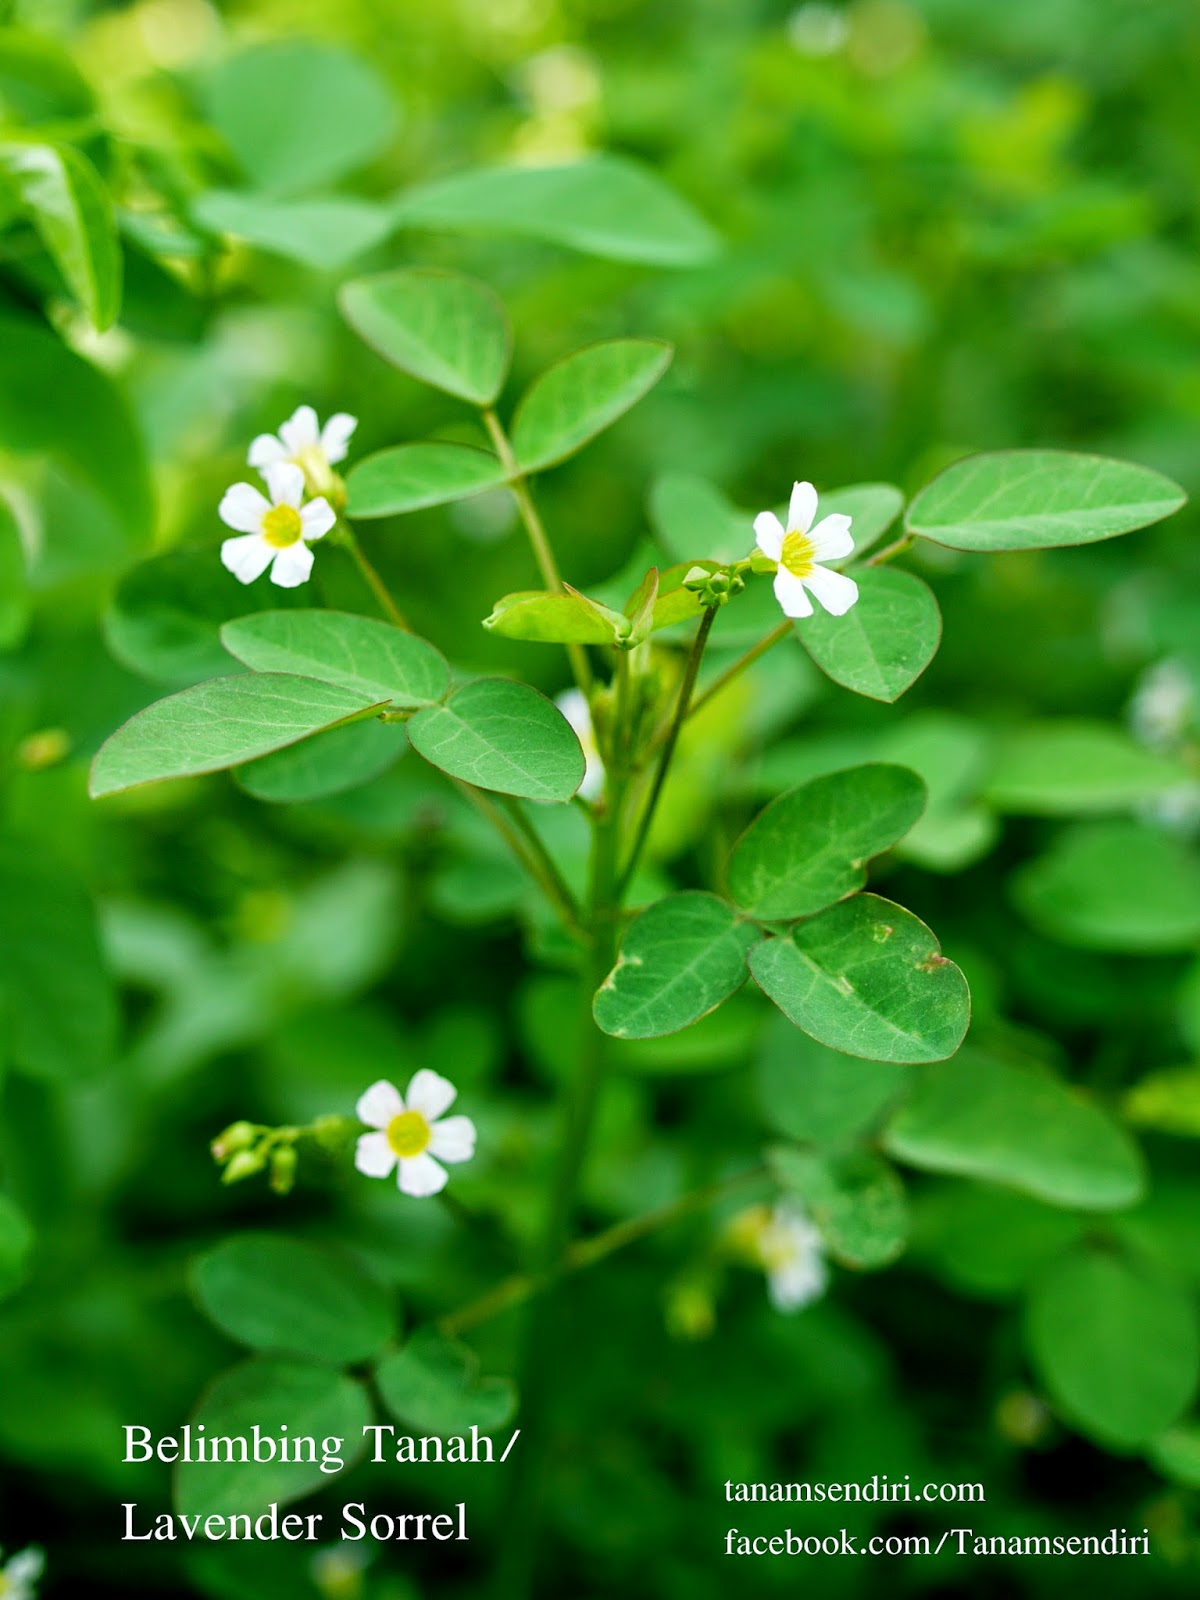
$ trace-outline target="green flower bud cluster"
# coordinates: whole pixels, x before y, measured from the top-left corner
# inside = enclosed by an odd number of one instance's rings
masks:
[[[299,1162],[299,1144],[306,1140],[328,1156],[339,1156],[349,1149],[360,1125],[353,1119],[329,1114],[306,1127],[286,1126],[274,1128],[241,1120],[231,1124],[210,1145],[213,1158],[222,1168],[222,1183],[232,1184],[265,1172],[272,1190],[281,1196],[290,1193],[295,1183]]]
[[[707,609],[724,606],[732,598],[741,593],[746,585],[742,573],[749,563],[739,562],[728,566],[713,569],[697,566],[692,568],[685,577],[683,587],[695,593]]]

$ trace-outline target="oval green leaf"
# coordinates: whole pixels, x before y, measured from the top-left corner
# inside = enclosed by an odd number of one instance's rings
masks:
[[[374,202],[344,195],[304,199],[275,199],[261,194],[213,189],[200,193],[190,205],[194,221],[209,232],[230,235],[265,251],[295,261],[319,271],[333,272],[347,265],[387,238],[393,226],[388,209]]]
[[[769,1152],[769,1166],[783,1189],[801,1201],[821,1233],[828,1252],[842,1264],[856,1270],[876,1270],[893,1262],[904,1250],[909,1234],[909,1210],[903,1184],[892,1165],[870,1152],[858,1151],[841,1154],[819,1155],[779,1145]]]
[[[1188,950],[1200,939],[1200,863],[1194,851],[1175,838],[1131,820],[1079,825],[1064,832],[1047,853],[1023,867],[1013,878],[1013,896],[1020,909],[1040,931],[1067,944],[1094,950],[1151,954]]]
[[[510,167],[469,171],[413,189],[398,196],[393,210],[398,223],[446,231],[495,231],[547,240],[599,256],[662,266],[689,266],[711,258],[717,246],[716,235],[699,214],[651,171],[628,158],[602,154],[583,161],[547,167]]]
[[[89,793],[95,798],[146,783],[218,771],[290,745],[317,732],[374,712],[384,703],[337,685],[289,675],[262,673],[213,679],[150,705],[125,723],[103,744],[92,764]]]
[[[375,718],[341,725],[234,769],[234,778],[239,787],[257,799],[276,804],[311,803],[361,787],[388,770],[408,747],[401,728]]]
[[[1042,1067],[993,1059],[968,1048],[952,1061],[934,1067],[921,1078],[908,1101],[898,1110],[884,1134],[884,1147],[898,1159],[920,1168],[1001,1183],[1054,1205],[1090,1211],[1120,1210],[1138,1201],[1146,1180],[1139,1146],[1101,1108]]]
[[[390,701],[394,707],[419,707],[443,700],[450,687],[450,668],[439,652],[420,637],[378,620],[350,613],[316,610],[258,612],[227,623],[221,630],[221,642],[232,655],[257,672],[283,673],[316,679],[352,690],[371,702]]]
[[[579,740],[560,711],[547,698],[528,685],[492,677],[463,685],[446,704],[421,710],[407,724],[408,737],[414,748],[431,764],[455,778],[487,790],[538,801],[563,802],[571,798],[584,778],[585,760]]]
[[[764,940],[749,953],[750,969],[762,989],[797,1027],[831,1048],[869,1060],[914,1063],[941,1060],[955,1054],[970,1018],[970,999],[965,977],[955,964],[942,956],[937,940],[925,924],[903,908],[874,895],[862,894],[840,903],[795,928],[788,936]]]
[[[0,187],[7,185],[15,192],[70,291],[96,330],[107,329],[116,319],[121,303],[122,263],[111,203],[104,186],[89,159],[73,147],[8,138],[0,141]]]
[[[360,1384],[330,1367],[277,1359],[256,1359],[223,1374],[210,1386],[190,1420],[195,1430],[203,1426],[209,1437],[251,1437],[256,1424],[265,1437],[279,1439],[285,1426],[291,1438],[311,1436],[318,1441],[317,1460],[255,1462],[223,1459],[179,1464],[175,1471],[174,1498],[177,1510],[190,1516],[260,1514],[273,1502],[283,1505],[330,1483],[333,1475],[323,1469],[319,1442],[329,1437],[343,1442],[340,1458],[345,1469],[366,1451],[363,1431],[373,1416],[368,1396]]]
[[[916,681],[937,652],[943,626],[936,599],[927,585],[913,574],[890,567],[864,567],[852,573],[859,587],[859,599],[844,616],[836,617],[818,609],[812,617],[795,622],[796,633],[819,668],[835,682],[863,696],[891,704]]]
[[[1028,724],[998,742],[983,796],[1000,811],[1022,814],[1068,816],[1130,809],[1188,781],[1190,773],[1182,763],[1142,746],[1112,724],[1065,721]]]
[[[347,1365],[368,1359],[395,1335],[395,1319],[386,1288],[350,1257],[282,1235],[246,1233],[228,1239],[194,1260],[190,1274],[191,1287],[204,1311],[228,1336],[256,1350],[309,1358],[332,1365]]]
[[[891,1062],[865,1061],[828,1048],[789,1025],[783,1015],[775,1015],[766,1035],[755,1071],[758,1104],[767,1126],[788,1137],[809,1144],[834,1144],[850,1141],[877,1122],[886,1107],[909,1085],[910,1077],[904,1066]]]
[[[346,509],[348,517],[366,519],[397,515],[457,501],[501,485],[506,480],[502,464],[486,451],[459,444],[431,442],[392,447],[365,458],[352,469],[347,478],[348,503]]]
[[[752,519],[733,504],[723,492],[706,479],[692,474],[668,473],[655,480],[649,499],[649,515],[657,540],[676,562],[687,564],[702,560],[726,563],[740,559],[747,554],[753,542]]]
[[[672,360],[672,347],[660,341],[640,339],[616,339],[592,345],[562,360],[537,379],[520,402],[512,424],[513,451],[524,473],[540,470],[564,460],[623,415],[658,382]]]
[[[783,921],[808,916],[861,889],[866,881],[866,862],[895,844],[919,818],[926,804],[926,787],[917,775],[904,767],[873,763],[819,777],[777,798],[760,813],[734,846],[728,869],[729,889],[735,901],[753,916],[765,921]]]
[[[594,1020],[604,1032],[620,1039],[646,1039],[674,1033],[707,1015],[739,989],[747,979],[746,956],[758,932],[717,896],[698,891],[688,891],[662,899],[642,912],[625,931],[616,964],[595,995],[593,1009]]]
[[[1080,1247],[1048,1266],[1035,1284],[1028,1302],[1025,1331],[1030,1356],[1053,1401],[1073,1425],[1103,1445],[1123,1449],[1148,1443],[1177,1421],[1195,1395],[1200,1359],[1195,1310],[1188,1296],[1175,1284],[1117,1255]]]
[[[500,636],[530,642],[595,644],[612,646],[630,632],[629,618],[576,592],[523,591],[508,595],[497,601],[492,612],[482,625]]]
[[[344,285],[338,298],[343,317],[365,342],[387,361],[419,380],[478,405],[491,405],[505,381],[511,352],[511,334],[503,306],[487,286],[462,274],[441,270],[414,268],[359,279]]]
[[[385,1406],[399,1422],[421,1434],[443,1436],[469,1434],[473,1425],[486,1434],[504,1426],[516,1410],[516,1391],[512,1381],[496,1377],[480,1378],[478,1358],[466,1347],[437,1333],[433,1328],[423,1328],[414,1333],[403,1348],[383,1358],[376,1370],[376,1381]]]
[[[1171,516],[1187,499],[1177,484],[1151,469],[1099,456],[1047,450],[1017,450],[976,455],[955,463],[919,492],[908,508],[905,525],[910,532],[955,549],[990,552],[1023,550],[1093,543],[1143,527]]]

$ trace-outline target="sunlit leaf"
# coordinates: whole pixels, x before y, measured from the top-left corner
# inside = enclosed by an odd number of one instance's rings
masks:
[[[859,598],[844,616],[835,617],[817,607],[812,617],[796,621],[796,633],[815,662],[833,681],[871,699],[893,702],[916,681],[936,653],[941,637],[941,617],[936,600],[926,584],[913,574],[889,567],[855,569],[853,576],[859,587]]]
[[[658,382],[673,358],[671,347],[658,341],[639,339],[615,339],[587,347],[559,362],[534,382],[521,401],[513,421],[512,440],[515,454],[523,471],[538,471],[565,459],[623,415]]]
[[[412,746],[430,763],[455,778],[481,788],[532,800],[561,802],[570,799],[583,780],[585,763],[579,740],[560,711],[549,700],[529,686],[508,679],[479,679],[458,689],[445,704],[422,709],[406,726]]]
[[[502,304],[487,286],[458,273],[415,267],[356,280],[344,285],[339,296],[340,309],[352,327],[379,355],[419,380],[479,405],[490,405],[500,391],[507,373],[512,337]]]
[[[503,484],[506,475],[499,461],[487,452],[466,445],[432,442],[397,446],[364,458],[355,465],[347,477],[348,500],[347,515],[364,519],[398,515],[463,499]]]
[[[221,642],[229,653],[257,672],[287,673],[335,684],[360,694],[370,702],[387,700],[398,707],[419,707],[440,701],[450,689],[450,668],[439,652],[418,636],[375,619],[344,612],[307,609],[290,611],[262,611],[227,623],[221,630]]]
[[[378,203],[347,196],[284,199],[229,190],[212,189],[199,194],[191,205],[194,220],[209,232],[231,235],[268,252],[291,259],[318,270],[332,272],[344,267],[389,236],[393,226],[389,211]]]
[[[121,258],[111,203],[101,180],[87,157],[71,146],[18,140],[11,137],[0,139],[0,189],[6,184],[18,197],[70,291],[96,330],[106,329],[115,320],[120,307],[122,271]]]

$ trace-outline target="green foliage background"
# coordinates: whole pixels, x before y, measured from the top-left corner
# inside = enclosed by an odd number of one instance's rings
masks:
[[[116,1503],[168,1504],[166,1474],[120,1465],[120,1423],[171,1433],[248,1339],[214,1311],[189,1264],[231,1234],[278,1230],[347,1248],[399,1296],[406,1330],[474,1298],[518,1264],[538,1224],[572,997],[542,907],[435,773],[385,750],[362,785],[318,804],[274,805],[221,775],[89,802],[86,763],[117,723],[158,696],[227,669],[218,622],[261,605],[218,567],[216,501],[243,470],[245,444],[305,401],[361,417],[354,455],[411,437],[480,443],[459,406],[390,369],[351,334],[335,305],[344,278],[399,263],[451,265],[492,283],[516,323],[515,392],[571,348],[617,334],[671,339],[675,366],[638,411],[538,488],[566,576],[591,592],[647,554],[650,491],[665,473],[700,473],[742,507],[776,504],[794,477],[917,487],[967,451],[1049,445],[1129,456],[1198,491],[1197,22],[1185,0],[859,0],[847,7],[620,0],[143,1],[135,6],[7,0],[0,37],[0,903],[0,1074],[0,1542],[48,1547],[47,1593],[257,1595],[479,1593],[501,1542],[499,1470],[360,1468],[314,1501],[430,1509],[469,1500],[473,1541],[461,1551],[389,1552],[338,1592],[302,1550],[119,1546]],[[971,979],[976,1019],[962,1054],[936,1068],[847,1067],[744,994],[693,1033],[620,1045],[583,1196],[589,1226],[617,1222],[736,1169],[782,1138],[833,1150],[863,1133],[904,1170],[912,1234],[886,1272],[838,1270],[828,1299],[788,1320],[768,1309],[760,1277],[726,1263],[706,1214],[579,1276],[565,1349],[542,1550],[547,1594],[768,1595],[800,1581],[787,1561],[728,1564],[726,1478],[982,1480],[986,1507],[787,1511],[797,1531],[1056,1533],[1151,1529],[1153,1558],[1087,1564],[1097,1595],[1184,1594],[1196,1580],[1200,1426],[1193,1416],[1200,1193],[1200,896],[1197,884],[1200,603],[1194,512],[1088,549],[975,557],[924,546],[914,559],[946,618],[941,654],[897,707],[836,689],[791,642],[769,656],[689,737],[657,831],[651,892],[708,886],[759,802],[804,779],[875,756],[914,765],[933,791],[932,813],[871,878],[930,922]],[[471,1221],[336,1170],[305,1170],[291,1200],[217,1183],[206,1142],[236,1116],[277,1123],[350,1110],[365,1085],[428,1064],[451,1076],[480,1131],[480,1157],[453,1178]],[[536,581],[508,502],[496,496],[369,524],[370,552],[420,632],[463,668],[563,687],[562,657],[480,628],[497,597]],[[719,251],[686,212],[631,252],[637,208],[580,234],[565,206],[520,209],[487,181],[458,205],[491,223],[464,229],[432,185],[466,170],[600,149],[636,157],[710,222]],[[803,1573],[825,1595],[1046,1595],[1086,1569],[1040,1561],[824,1561]],[[1164,682],[1185,708],[1151,748],[1130,733],[1133,696]],[[318,553],[322,602],[368,612],[372,601],[344,552]],[[31,139],[61,152],[52,209],[31,205],[20,156]],[[517,1324],[502,1317],[470,1333],[487,1374],[512,1371]],[[753,595],[727,611],[730,652],[775,620]],[[266,95],[253,51],[281,38]]]

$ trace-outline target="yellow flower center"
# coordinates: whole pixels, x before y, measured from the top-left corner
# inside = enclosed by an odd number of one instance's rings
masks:
[[[283,504],[272,507],[264,516],[262,522],[262,534],[269,544],[278,548],[284,548],[295,543],[301,538],[303,525],[299,511],[291,505]]]
[[[399,1158],[411,1158],[420,1154],[428,1147],[431,1137],[431,1129],[425,1117],[419,1111],[409,1110],[400,1113],[391,1119],[385,1132],[390,1148]]]
[[[815,549],[812,542],[806,534],[798,530],[787,533],[782,546],[781,563],[793,576],[801,579],[807,577],[813,570],[815,563]]]

